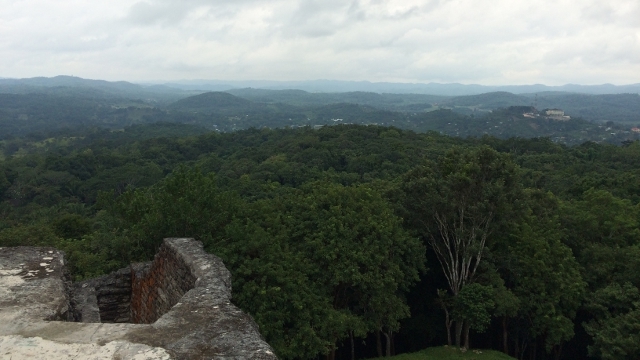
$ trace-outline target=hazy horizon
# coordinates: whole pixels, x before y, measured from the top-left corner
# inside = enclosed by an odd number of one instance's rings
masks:
[[[193,83],[194,84],[251,83],[287,83],[332,82],[382,84],[421,85],[453,85],[470,86],[493,87],[515,87],[538,86],[553,87],[576,86],[592,87],[593,86],[612,86],[619,87],[640,85],[640,82],[634,83],[613,83],[609,82],[597,83],[574,83],[554,84],[556,85],[541,83],[505,84],[500,85],[475,83],[426,81],[422,82],[410,81],[384,81],[362,80],[350,80],[323,78],[313,78],[297,80],[261,79],[234,79],[198,78],[166,79],[134,80],[124,78],[111,80],[105,78],[89,77],[84,77],[73,75],[63,74],[51,75],[53,76],[38,75],[23,77],[0,76],[0,79],[9,80],[25,80],[41,78],[52,79],[59,77],[68,77],[86,80],[104,81],[111,82],[128,82],[133,84],[146,85],[185,84]]]

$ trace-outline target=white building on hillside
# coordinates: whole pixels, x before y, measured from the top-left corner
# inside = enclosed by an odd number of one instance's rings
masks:
[[[570,116],[568,116],[564,115],[564,111],[560,109],[549,109],[545,111],[545,113],[547,118],[550,119],[561,121],[565,121],[570,120]]]
[[[548,109],[550,110],[546,110],[546,115],[551,117],[554,116],[560,116],[558,117],[564,116],[564,111],[559,109]]]

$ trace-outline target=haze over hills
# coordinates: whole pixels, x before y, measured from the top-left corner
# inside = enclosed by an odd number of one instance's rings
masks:
[[[558,92],[544,92],[536,94],[522,94],[518,95],[506,92],[494,92],[482,94],[447,98],[442,100],[439,105],[451,107],[456,111],[467,109],[488,110],[513,106],[534,106],[538,109],[560,108],[572,116],[600,122],[612,121],[637,125],[640,124],[640,95],[634,93],[618,94],[585,94]]]
[[[515,94],[504,90],[471,95],[450,96],[413,93],[396,93],[364,91],[332,92],[313,92],[297,89],[280,90],[248,88],[230,89],[225,92],[180,89],[165,85],[144,85],[125,82],[112,82],[65,76],[51,78],[0,79],[0,131],[2,138],[84,127],[98,127],[117,129],[160,122],[189,124],[224,132],[249,128],[315,126],[352,123],[391,126],[422,132],[432,130],[455,136],[480,136],[487,134],[503,138],[513,136],[529,137],[546,136],[563,143],[574,144],[586,141],[607,141],[615,143],[635,139],[638,135],[630,129],[640,125],[640,95],[636,93],[616,94],[591,94],[554,91]],[[572,119],[569,123],[545,122],[544,118],[529,120],[523,118],[523,112],[533,111],[554,108],[563,109]],[[613,122],[617,125],[600,126],[606,122]]]
[[[188,97],[177,101],[166,107],[170,109],[183,110],[185,109],[193,111],[223,111],[233,110],[241,108],[248,108],[256,106],[253,102],[244,99],[224,92],[207,92],[205,93]]]
[[[489,86],[452,84],[411,84],[332,81],[326,80],[289,82],[267,81],[242,81],[228,82],[197,80],[164,84],[136,84],[124,81],[113,82],[87,79],[69,76],[58,76],[50,78],[42,77],[22,79],[0,79],[0,93],[27,94],[37,93],[50,95],[89,99],[103,104],[125,106],[133,100],[141,101],[151,106],[178,108],[171,104],[181,99],[206,92],[225,90],[229,93],[256,103],[281,104],[296,106],[318,106],[342,103],[352,103],[392,111],[415,112],[429,111],[442,106],[467,115],[512,106],[535,106],[540,109],[549,108],[561,108],[571,115],[594,121],[612,121],[633,124],[640,124],[640,84],[617,86],[608,84],[591,86],[575,85],[553,86],[537,85],[493,87]]]
[[[226,92],[255,102],[270,103],[284,103],[296,106],[315,106],[342,103],[350,103],[370,106],[383,109],[399,111],[423,111],[432,107],[432,103],[443,101],[448,98],[444,96],[417,94],[398,94],[367,92],[360,91],[336,93],[312,93],[301,90],[275,90],[263,89],[245,88],[228,90]]]
[[[284,103],[296,106],[312,106],[342,103],[351,103],[369,106],[380,109],[407,112],[417,112],[428,111],[444,107],[468,115],[478,111],[485,113],[495,109],[513,106],[534,106],[539,109],[552,108],[559,108],[564,110],[572,116],[583,118],[587,120],[604,122],[611,121],[633,124],[640,124],[640,95],[632,93],[626,94],[584,94],[560,92],[544,92],[536,94],[515,94],[503,91],[453,97],[421,94],[398,94],[363,92],[329,93],[311,93],[299,90],[236,89],[235,89],[227,92],[255,102],[270,103]]]
[[[568,84],[560,86],[550,86],[541,84],[523,85],[490,86],[474,84],[443,83],[401,83],[358,81],[320,80],[298,81],[269,81],[265,80],[245,81],[205,80],[188,80],[168,82],[160,81],[136,84],[131,82],[123,81],[112,82],[101,80],[93,80],[63,75],[49,78],[45,77],[23,78],[25,79],[0,78],[0,91],[5,92],[12,92],[19,89],[32,90],[36,88],[57,87],[81,87],[99,89],[109,93],[118,92],[141,93],[173,93],[185,91],[192,94],[210,91],[226,91],[236,89],[250,88],[276,90],[286,90],[295,89],[310,92],[337,93],[344,92],[364,92],[410,94],[422,94],[448,96],[476,95],[489,92],[509,92],[515,94],[524,94],[546,92],[566,92],[590,94],[607,94],[640,93],[640,84],[616,85],[611,84],[589,85]]]
[[[42,77],[19,79],[0,79],[0,93],[26,94],[37,93],[97,99],[103,100],[140,99],[152,103],[167,104],[192,95],[202,93],[202,91],[190,91],[159,85],[145,86],[124,81],[112,82],[101,80],[86,79],[70,76],[57,76],[52,78]]]
[[[471,84],[448,83],[444,84],[436,83],[402,83],[328,80],[294,81],[235,81],[213,80],[186,80],[171,82],[159,82],[155,84],[162,84],[170,87],[188,90],[222,91],[241,88],[255,88],[276,90],[297,89],[312,92],[351,92],[358,91],[384,93],[411,93],[450,96],[475,95],[490,92],[504,91],[519,94],[554,91],[594,94],[640,93],[640,84],[618,85],[607,84],[595,85],[586,85],[568,84],[560,86],[549,86],[540,84],[524,85],[490,86]]]

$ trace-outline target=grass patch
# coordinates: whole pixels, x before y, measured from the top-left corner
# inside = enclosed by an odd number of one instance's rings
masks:
[[[480,350],[474,349],[463,352],[454,347],[432,347],[418,352],[398,355],[390,358],[380,358],[378,359],[405,360],[515,360],[515,359],[501,352],[492,350]]]

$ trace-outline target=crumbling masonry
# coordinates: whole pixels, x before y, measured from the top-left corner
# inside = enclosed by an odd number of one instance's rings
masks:
[[[260,335],[254,321],[231,303],[231,276],[220,259],[203,251],[201,243],[187,238],[166,238],[153,262],[133,265],[106,276],[71,284],[64,263],[64,254],[56,249],[27,247],[0,248],[0,359],[46,358],[137,359],[276,359],[273,351]]]

